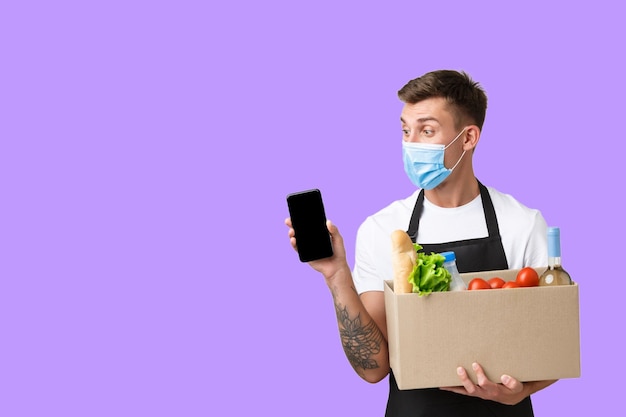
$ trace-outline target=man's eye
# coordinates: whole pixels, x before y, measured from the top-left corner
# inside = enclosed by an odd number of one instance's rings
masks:
[[[407,129],[402,129],[402,131],[403,135],[408,136],[409,134],[409,130]]]
[[[424,129],[423,132],[425,135],[429,136],[433,134],[434,132],[433,130],[429,129]]]

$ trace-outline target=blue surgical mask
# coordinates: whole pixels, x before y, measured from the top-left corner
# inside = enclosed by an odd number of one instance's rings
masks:
[[[402,146],[404,165],[405,171],[413,184],[418,187],[427,190],[433,189],[443,182],[452,172],[460,162],[465,153],[465,150],[453,168],[447,169],[444,165],[445,150],[460,137],[466,128],[465,128],[446,146],[439,144],[429,144],[409,142],[403,141]]]

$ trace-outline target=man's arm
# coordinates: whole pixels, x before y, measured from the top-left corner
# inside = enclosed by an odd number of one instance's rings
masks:
[[[329,258],[309,262],[310,266],[322,274],[331,293],[336,314],[341,343],[346,356],[356,373],[365,380],[372,383],[379,382],[389,373],[389,363],[384,302],[384,293],[380,291],[366,292],[360,298],[353,283],[351,272],[346,260],[345,250],[342,238],[336,226],[328,221],[328,229],[332,239],[334,255]],[[285,223],[289,228],[289,235],[292,247],[297,250],[297,244],[291,223],[288,218]]]
[[[359,297],[353,284],[350,269],[342,269],[335,275],[326,279],[328,285],[332,295],[336,313],[341,343],[346,356],[356,373],[365,380],[372,383],[380,382],[389,372],[389,361],[384,308],[384,295],[382,291],[368,292]]]

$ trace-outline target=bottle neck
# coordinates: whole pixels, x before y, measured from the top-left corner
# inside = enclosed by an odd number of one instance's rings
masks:
[[[556,257],[554,256],[550,256],[548,259],[548,266],[551,267],[560,267],[562,266],[561,262],[561,258],[560,256]]]

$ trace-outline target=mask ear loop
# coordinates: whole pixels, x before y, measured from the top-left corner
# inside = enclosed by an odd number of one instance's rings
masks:
[[[466,152],[465,150],[464,150],[461,156],[457,162],[450,170],[451,171],[453,171],[456,167],[461,161]]]
[[[463,128],[463,129],[449,144],[444,147],[444,150],[448,148],[450,146],[464,133],[467,128],[467,126]]]
[[[448,148],[453,143],[464,133],[467,128],[466,126],[453,140],[453,141],[448,144],[448,145],[444,147],[444,150]],[[452,172],[461,161],[466,152],[466,150],[464,150],[461,156],[454,166],[451,169],[450,167],[450,172]]]

